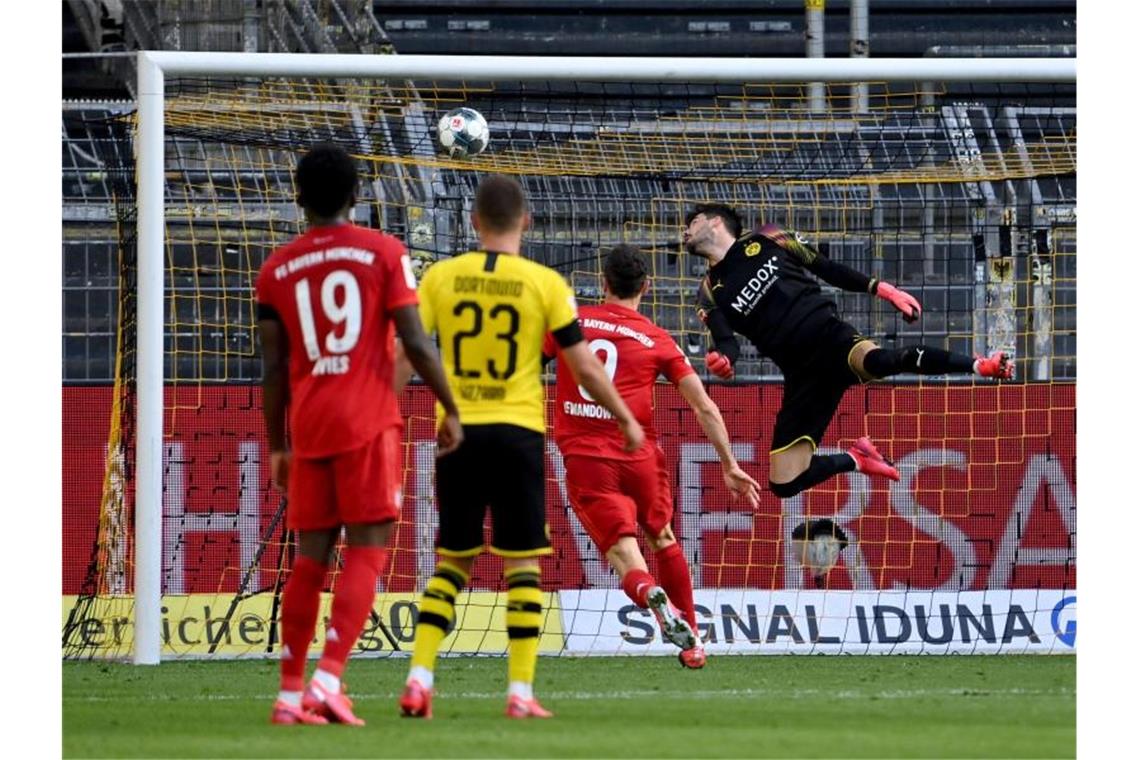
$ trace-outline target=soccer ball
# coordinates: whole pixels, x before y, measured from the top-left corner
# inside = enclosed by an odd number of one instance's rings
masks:
[[[438,122],[438,136],[440,144],[452,158],[462,158],[477,155],[487,148],[490,137],[487,122],[478,111],[467,107],[460,107],[447,112]]]

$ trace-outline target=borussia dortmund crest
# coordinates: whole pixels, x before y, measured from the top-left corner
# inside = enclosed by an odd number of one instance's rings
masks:
[[[745,251],[744,250],[746,256],[751,257],[756,255],[760,253],[761,249],[761,244],[758,242],[752,242],[746,246]]]

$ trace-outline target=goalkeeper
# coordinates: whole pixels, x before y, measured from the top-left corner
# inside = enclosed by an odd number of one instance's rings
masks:
[[[1014,365],[1002,351],[978,359],[925,345],[883,350],[839,317],[835,303],[823,295],[813,275],[845,291],[864,292],[888,301],[911,323],[922,315],[918,300],[889,284],[828,259],[796,233],[769,224],[741,236],[741,220],[732,208],[718,204],[698,205],[687,217],[683,240],[688,253],[707,259],[709,266],[698,294],[698,315],[710,331],[715,345],[705,359],[711,373],[729,380],[740,349],[735,333],[748,337],[761,353],[772,359],[784,374],[784,397],[776,418],[770,453],[769,487],[779,498],[789,498],[837,474],[852,471],[899,480],[898,470],[880,454],[868,437],[861,437],[845,454],[819,455],[815,452],[847,388],[855,384],[903,373],[930,374],[966,373],[996,379],[1012,379]]]

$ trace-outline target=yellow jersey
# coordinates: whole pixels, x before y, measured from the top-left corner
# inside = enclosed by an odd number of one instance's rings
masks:
[[[475,250],[435,264],[426,271],[419,288],[420,314],[426,332],[438,333],[441,357],[463,424],[510,424],[545,433],[544,387],[541,380],[543,343],[545,335],[577,322],[577,306],[572,291],[560,273],[520,256]],[[443,410],[437,403],[437,420],[442,420]]]

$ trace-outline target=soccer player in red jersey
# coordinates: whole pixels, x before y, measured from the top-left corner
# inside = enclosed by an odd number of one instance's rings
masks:
[[[614,420],[575,380],[562,361],[558,364],[554,426],[555,440],[564,457],[567,492],[579,520],[620,577],[623,590],[635,604],[654,613],[665,639],[681,647],[681,664],[691,668],[703,668],[706,658],[697,630],[690,571],[670,525],[673,517],[672,494],[663,453],[655,443],[653,391],[657,375],[664,375],[687,401],[720,457],[724,481],[734,498],[746,498],[754,509],[758,504],[760,486],[736,463],[719,409],[707,394],[697,374],[669,334],[636,311],[649,286],[646,256],[633,246],[619,245],[607,257],[604,268],[604,304],[580,307],[579,320],[590,350],[599,355],[608,374],[646,433],[647,445],[632,453],[623,450],[623,439]],[[650,574],[636,539],[639,523],[657,559],[660,583]],[[549,336],[543,354],[553,358],[557,347]]]
[[[394,237],[349,223],[348,214],[355,201],[357,174],[352,157],[335,145],[318,145],[299,161],[296,172],[297,198],[310,228],[303,234],[273,252],[261,268],[255,286],[263,359],[263,408],[270,446],[273,481],[288,495],[287,526],[297,534],[298,554],[282,595],[281,688],[270,718],[276,724],[340,722],[360,726],[339,679],[372,606],[377,579],[387,562],[387,542],[401,503],[401,418],[393,388],[395,333],[399,334],[406,357],[435,392],[446,414],[438,434],[439,453],[453,451],[463,439],[456,406],[434,346],[421,327],[414,279],[405,247]],[[323,654],[307,690],[304,684],[307,651],[315,632],[321,594],[332,552],[343,527],[346,543],[343,568],[334,596]]]

